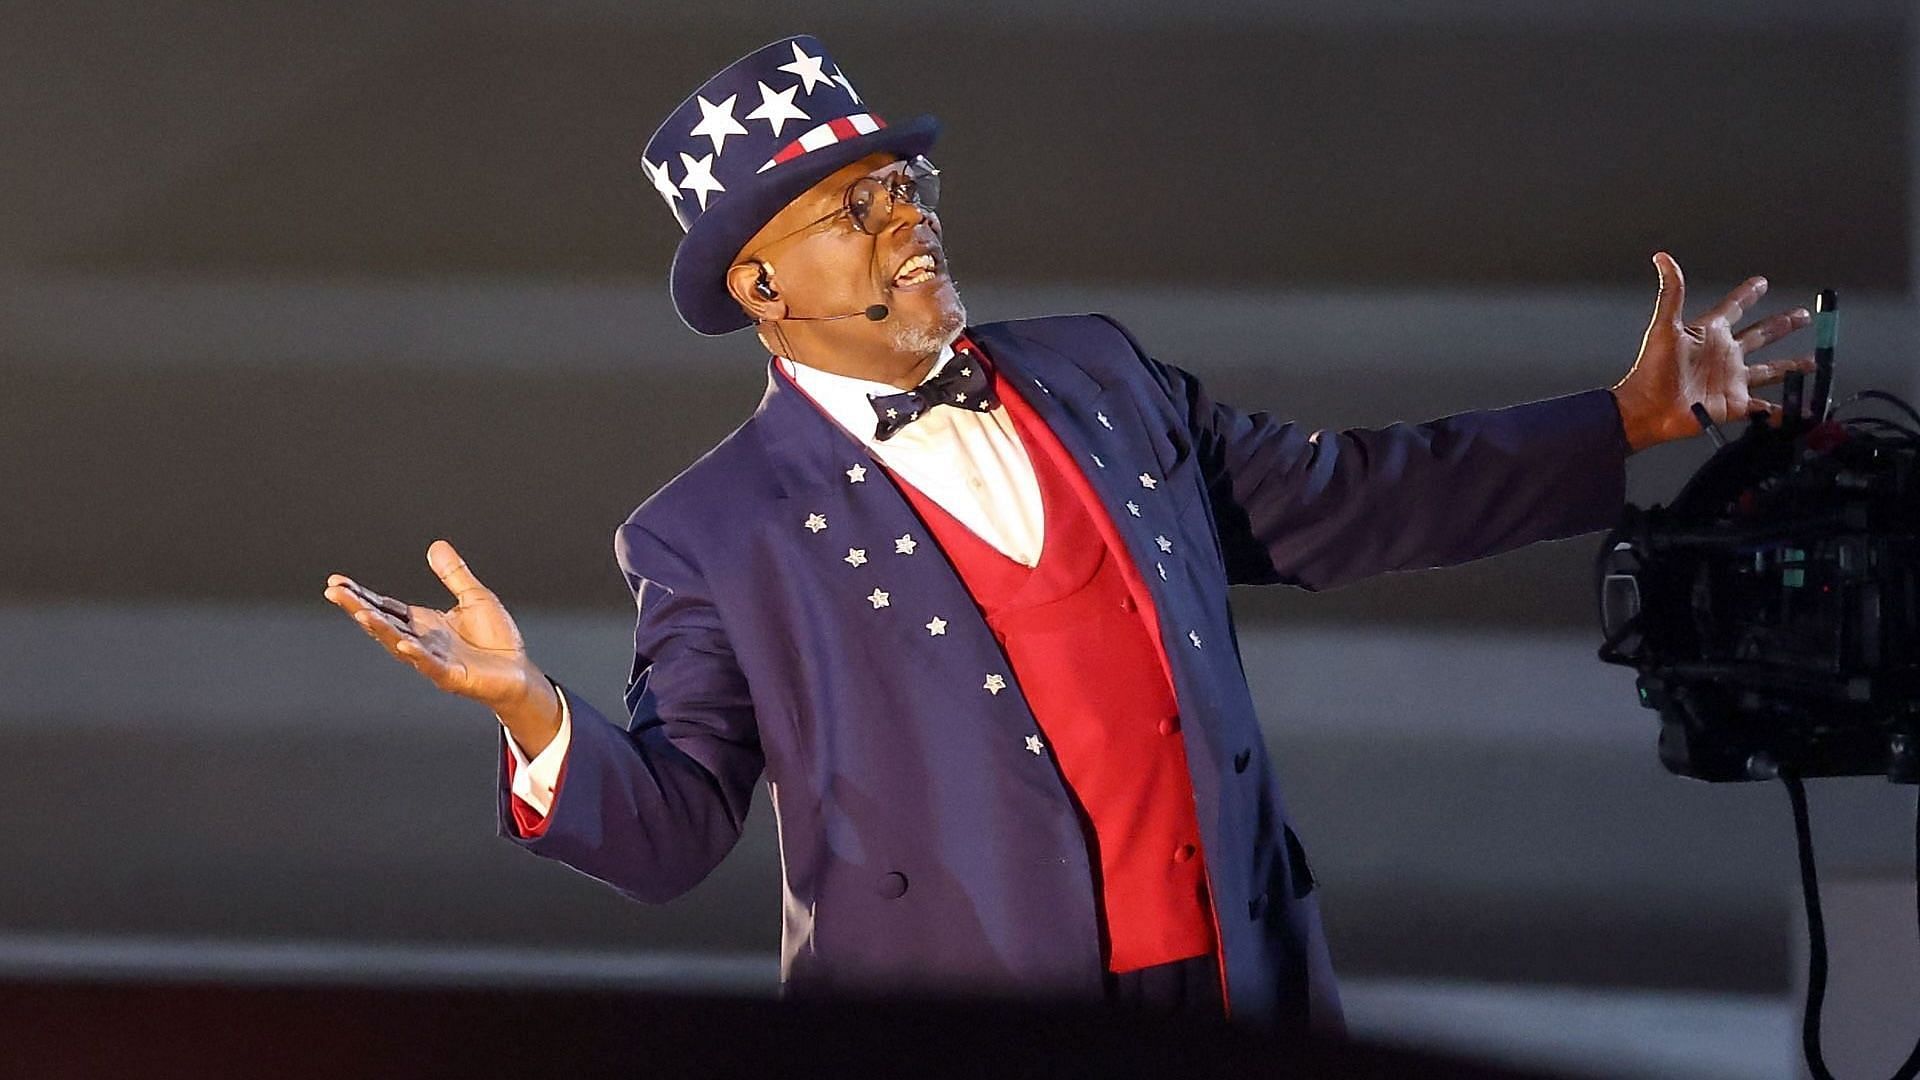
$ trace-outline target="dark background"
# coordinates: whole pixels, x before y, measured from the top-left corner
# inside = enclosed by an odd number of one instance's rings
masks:
[[[766,375],[750,335],[703,340],[676,322],[663,283],[678,230],[636,165],[652,127],[715,68],[781,34],[815,32],[879,112],[941,116],[947,246],[975,321],[1057,311],[1106,310],[1229,401],[1321,426],[1374,425],[1612,385],[1631,365],[1655,297],[1654,250],[1677,256],[1699,311],[1751,273],[1773,280],[1772,312],[1837,287],[1848,310],[1838,389],[1912,390],[1915,23],[1896,0],[1737,3],[1115,4],[825,4],[149,3],[98,0],[0,8],[0,673],[9,689],[0,738],[12,824],[0,841],[0,969],[447,972],[470,978],[767,985],[778,935],[778,858],[763,800],[741,849],[690,898],[646,909],[492,836],[493,719],[389,662],[319,595],[334,570],[417,602],[446,603],[423,550],[446,535],[518,614],[537,659],[617,713],[632,610],[610,544],[626,512],[748,415]],[[1408,987],[1493,985],[1521,1004],[1604,990],[1622,1039],[1689,1049],[1700,1036],[1635,1027],[1635,1002],[1693,1008],[1712,1055],[1769,1046],[1792,984],[1793,862],[1783,796],[1770,788],[1712,789],[1662,773],[1628,673],[1595,661],[1590,536],[1320,594],[1240,589],[1235,601],[1267,732],[1320,876],[1335,958],[1363,1023],[1416,1030]],[[1823,855],[1839,873],[1898,872],[1910,792],[1845,780],[1814,792]],[[1707,452],[1699,438],[1634,457],[1630,497],[1663,501]]]

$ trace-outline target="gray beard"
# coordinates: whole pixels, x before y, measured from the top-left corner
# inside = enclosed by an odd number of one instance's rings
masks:
[[[923,356],[936,354],[954,339],[967,322],[964,303],[956,297],[954,304],[935,325],[913,325],[889,321],[889,337],[891,346],[896,352]]]

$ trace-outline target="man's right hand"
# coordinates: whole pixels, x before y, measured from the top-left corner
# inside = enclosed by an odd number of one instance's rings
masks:
[[[492,591],[480,583],[449,542],[437,539],[428,547],[428,563],[456,599],[455,606],[445,612],[405,603],[369,590],[341,573],[328,576],[324,597],[344,610],[387,651],[422,674],[439,689],[481,702],[494,710],[527,755],[537,755],[559,730],[560,704],[545,675],[530,661],[515,623]]]

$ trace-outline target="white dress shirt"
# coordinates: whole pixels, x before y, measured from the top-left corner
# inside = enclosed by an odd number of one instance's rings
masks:
[[[831,373],[777,356],[774,361],[828,416],[866,447],[870,454],[999,551],[1028,567],[1037,563],[1045,536],[1041,497],[1035,472],[1003,404],[984,412],[936,406],[883,442],[873,438],[877,419],[868,397],[901,392],[898,386]],[[561,694],[561,726],[550,744],[530,761],[509,734],[504,738],[516,766],[511,791],[543,815],[548,812],[570,737],[570,710]],[[949,344],[927,376],[937,373],[955,356]]]

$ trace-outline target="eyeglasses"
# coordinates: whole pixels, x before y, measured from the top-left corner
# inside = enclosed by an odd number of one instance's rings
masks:
[[[922,210],[936,209],[940,190],[939,171],[923,155],[916,155],[907,161],[903,169],[880,177],[866,176],[857,179],[844,190],[841,207],[763,245],[759,250],[763,251],[790,238],[845,215],[859,231],[874,236],[881,234],[891,222],[896,204],[906,200]]]

